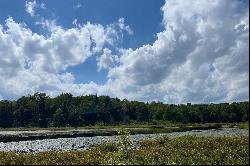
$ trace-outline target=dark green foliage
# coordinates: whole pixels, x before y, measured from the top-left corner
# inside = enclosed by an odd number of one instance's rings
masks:
[[[214,104],[193,104],[189,103],[186,105],[182,104],[178,105],[168,104],[164,104],[160,102],[155,102],[147,103],[135,101],[121,100],[117,98],[111,98],[108,96],[101,96],[93,95],[72,97],[72,94],[64,93],[54,98],[51,98],[44,93],[35,93],[34,95],[24,96],[15,101],[10,101],[4,100],[0,101],[0,128],[19,127],[59,127],[70,126],[75,127],[89,125],[102,124],[106,125],[125,124],[133,122],[145,123],[164,122],[198,123],[221,122],[232,122],[230,123],[249,121],[249,102],[228,103]]]

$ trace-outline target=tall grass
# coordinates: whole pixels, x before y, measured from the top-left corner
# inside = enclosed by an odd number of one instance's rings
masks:
[[[239,128],[249,130],[249,121],[245,122],[239,124]]]

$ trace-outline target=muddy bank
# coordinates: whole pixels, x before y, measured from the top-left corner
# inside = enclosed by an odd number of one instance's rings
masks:
[[[109,128],[107,129],[82,129],[60,130],[46,130],[24,131],[0,131],[0,142],[15,142],[19,141],[38,140],[48,139],[67,138],[85,137],[104,136],[110,136],[117,135],[119,128]],[[219,129],[222,126],[218,125],[208,125],[204,126],[200,125],[201,126],[194,126],[176,127],[172,127],[142,128],[127,128],[129,131],[131,135],[140,134],[153,134],[162,133],[181,132],[195,130]]]
[[[31,131],[0,131],[0,142],[14,142],[18,141],[35,140],[49,139],[66,138],[86,137],[101,136],[107,136],[116,135],[117,133],[117,129],[108,129],[110,130],[102,129],[83,129],[82,130],[78,130],[58,131],[43,130]]]

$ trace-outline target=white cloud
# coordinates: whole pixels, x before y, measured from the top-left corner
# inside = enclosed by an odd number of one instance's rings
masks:
[[[26,1],[25,5],[26,9],[27,14],[28,13],[33,17],[35,12],[34,9],[37,4],[36,5],[36,1],[30,2],[32,1],[27,2],[29,1]]]
[[[83,94],[93,92],[93,90],[83,89],[86,88],[94,88],[99,87],[93,83],[87,84],[74,84],[74,75],[65,71],[69,66],[73,66],[81,64],[85,62],[87,58],[101,51],[104,45],[115,41],[110,33],[116,32],[116,30],[112,30],[109,24],[105,27],[99,24],[94,24],[88,23],[68,29],[66,29],[56,24],[56,20],[43,20],[39,23],[50,33],[46,36],[32,32],[25,24],[15,22],[12,18],[8,18],[4,27],[0,23],[0,91],[0,95],[5,98],[15,98],[30,93],[38,91],[46,92],[53,95],[63,92],[71,92],[75,94]]]
[[[72,22],[72,24],[76,26],[80,26],[80,24],[76,23],[79,21],[76,19],[75,18]]]
[[[116,22],[112,24],[111,24],[107,27],[107,31],[108,31],[111,37],[111,38],[115,38],[117,43],[118,40],[119,41],[120,41],[124,38],[123,37],[125,31],[128,35],[132,35],[133,33],[132,29],[127,25],[125,25],[125,20],[122,16],[121,18],[119,18],[118,22]],[[113,41],[110,41],[110,43],[115,44]]]
[[[7,29],[0,28],[0,95],[4,98],[11,98],[37,91],[43,91],[51,95],[56,95],[62,92],[69,92],[75,95],[90,94],[107,95],[134,100],[148,101],[159,100],[168,103],[180,103],[193,102],[197,103],[212,102],[225,102],[249,100],[249,11],[247,1],[223,0],[191,0],[187,1],[177,0],[167,0],[162,9],[164,30],[157,34],[157,39],[152,45],[148,44],[135,49],[119,49],[115,56],[108,48],[103,49],[105,43],[116,46],[117,41],[121,40],[124,31],[132,35],[129,26],[124,25],[124,19],[120,18],[117,22],[104,27],[102,25],[89,23],[82,25],[74,21],[76,27],[69,29],[65,29],[57,25],[55,21],[44,20],[39,23],[49,30],[51,35],[47,37],[33,33],[25,25],[19,24],[8,18],[6,23]],[[68,67],[82,63],[93,54],[103,50],[103,54],[96,60],[99,70],[108,69],[108,81],[103,85],[99,85],[93,82],[86,84],[75,84],[73,75],[65,71]]]
[[[133,34],[133,32],[131,28],[127,25],[125,25],[125,19],[122,17],[123,18],[119,18],[118,22],[120,22],[118,24],[121,30],[126,31],[127,31],[128,34],[131,35]]]
[[[26,11],[29,15],[30,14],[31,17],[35,16],[35,8],[47,9],[46,8],[46,7],[44,3],[39,4],[34,0],[33,2],[31,1],[26,1],[25,4]]]
[[[157,34],[157,40],[151,45],[145,45],[132,51],[131,50],[125,51],[120,55],[120,64],[109,69],[109,82],[105,85],[111,88],[115,95],[131,99],[147,101],[154,100],[162,100],[165,102],[182,103],[189,102],[201,103],[208,102],[217,102],[249,100],[249,56],[249,21],[248,19],[249,13],[247,5],[243,1],[205,0],[191,0],[187,1],[173,0],[168,0],[162,8],[163,14],[163,23],[165,30]],[[210,69],[213,65],[213,70]]]
[[[97,58],[98,64],[97,62],[98,70],[99,72],[102,69],[109,69],[109,68],[114,66],[117,62],[118,64],[119,59],[117,55],[112,55],[112,51],[106,48],[104,49],[103,50],[103,54],[99,57]]]

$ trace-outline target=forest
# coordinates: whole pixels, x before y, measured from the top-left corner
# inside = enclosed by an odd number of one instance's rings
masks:
[[[217,122],[234,123],[248,121],[249,119],[249,101],[228,103],[211,104],[194,104],[190,103],[177,105],[173,104],[165,104],[161,102],[154,102],[147,103],[136,101],[121,100],[117,98],[111,98],[108,96],[100,96],[94,95],[78,96],[74,97],[71,93],[63,93],[53,99],[44,93],[35,93],[35,94],[22,97],[16,100],[0,100],[0,128],[31,127],[40,127],[44,128],[51,127],[76,127],[99,124],[108,125],[136,123],[142,123],[146,122],[151,123],[155,123],[165,121],[177,123],[212,123]]]

